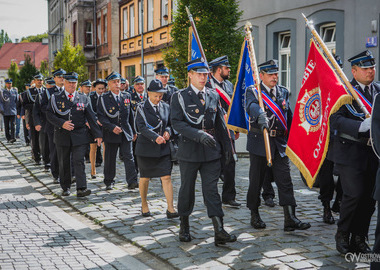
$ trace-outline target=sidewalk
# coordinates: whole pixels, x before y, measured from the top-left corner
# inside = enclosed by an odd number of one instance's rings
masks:
[[[0,143],[0,269],[121,269],[150,269],[146,265],[133,258],[120,249],[92,231],[88,227],[49,202],[42,195],[35,191],[27,181],[23,178],[10,161],[13,158]]]
[[[122,237],[127,241],[140,247],[178,269],[255,269],[319,269],[343,269],[368,268],[368,264],[360,262],[347,262],[344,257],[339,255],[335,248],[334,236],[336,231],[336,225],[327,225],[322,222],[322,206],[318,198],[318,189],[309,190],[302,182],[298,171],[292,166],[292,174],[296,199],[298,205],[297,216],[303,221],[311,223],[312,227],[305,231],[283,232],[283,212],[276,197],[276,207],[272,208],[265,206],[260,207],[261,216],[268,227],[263,230],[256,230],[250,226],[250,213],[245,204],[245,200],[248,184],[249,159],[241,158],[237,164],[236,186],[238,195],[237,200],[243,203],[240,209],[224,207],[225,216],[224,221],[226,230],[235,234],[238,238],[237,242],[228,244],[224,247],[214,247],[212,222],[207,216],[203,202],[200,183],[196,185],[196,199],[194,211],[190,218],[191,233],[194,239],[189,243],[182,243],[178,241],[179,220],[168,220],[165,215],[166,205],[159,179],[153,179],[149,185],[148,200],[153,217],[143,218],[140,213],[141,203],[138,190],[132,191],[128,190],[125,181],[123,164],[118,159],[117,163],[116,188],[111,191],[106,191],[103,182],[103,167],[98,168],[97,179],[90,179],[89,163],[86,167],[88,178],[88,188],[92,190],[92,194],[84,199],[78,199],[75,195],[75,185],[72,189],[73,195],[60,198],[90,219]],[[59,197],[62,192],[58,184],[54,184],[50,173],[43,172],[43,166],[35,166],[31,159],[29,147],[25,147],[23,142],[18,141],[14,144],[5,144],[8,148],[23,165],[42,183],[55,194]],[[175,202],[177,201],[180,182],[178,166],[174,166],[172,176]],[[373,216],[370,229],[369,244],[373,245],[376,216]],[[5,140],[1,135],[0,140]],[[338,215],[333,216],[338,220]]]

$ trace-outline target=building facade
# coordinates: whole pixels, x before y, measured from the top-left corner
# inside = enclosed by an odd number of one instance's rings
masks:
[[[62,49],[64,32],[65,22],[64,17],[65,17],[64,13],[65,11],[66,1],[60,0],[48,0],[48,24],[49,46],[49,65],[51,68],[54,60],[54,57],[58,51]]]
[[[173,19],[173,10],[175,10],[176,1],[170,0],[125,0],[120,2],[119,6],[120,18],[120,55],[119,57],[121,74],[131,82],[136,75],[143,75],[148,83],[154,78],[154,71],[156,67],[163,64],[163,59],[161,49],[170,46],[171,40],[170,32],[171,28],[171,23]],[[143,6],[143,12],[140,11]]]

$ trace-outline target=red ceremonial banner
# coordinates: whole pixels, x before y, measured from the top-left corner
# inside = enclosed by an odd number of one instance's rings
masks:
[[[337,111],[341,106],[352,102],[352,98],[340,81],[336,74],[314,42],[312,40],[306,66],[303,76],[302,85],[300,90],[295,108],[294,115],[288,141],[286,152],[290,159],[298,168],[304,176],[309,187],[312,187],[325,158],[328,148],[330,136],[329,119],[330,115]]]

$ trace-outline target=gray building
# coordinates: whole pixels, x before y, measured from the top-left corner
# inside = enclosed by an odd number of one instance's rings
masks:
[[[64,29],[64,16],[66,1],[60,0],[48,0],[48,24],[49,46],[49,66],[51,67],[54,60],[54,57],[57,52],[62,49]]]

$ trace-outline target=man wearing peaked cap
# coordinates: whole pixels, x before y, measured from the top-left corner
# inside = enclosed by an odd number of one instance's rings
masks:
[[[121,89],[119,89],[123,92],[128,90],[129,88],[129,81],[122,77],[121,78]]]
[[[92,85],[90,80],[85,80],[87,81],[84,81],[80,84],[81,88],[81,93],[86,95],[87,96],[88,96],[91,90],[91,87]]]
[[[177,156],[179,161],[181,178],[181,185],[178,198],[178,212],[181,221],[180,226],[179,237],[180,241],[185,242],[191,241],[189,221],[189,217],[193,210],[195,198],[195,183],[198,171],[200,171],[202,184],[203,195],[208,215],[212,220],[214,226],[215,236],[215,245],[218,245],[236,241],[236,236],[228,234],[223,227],[223,216],[222,203],[218,192],[217,183],[220,175],[221,167],[220,159],[222,151],[227,152],[231,151],[228,133],[223,117],[222,110],[219,105],[219,96],[214,90],[206,87],[207,77],[209,70],[208,65],[200,57],[187,63],[188,75],[191,82],[190,86],[175,93],[174,94],[171,101],[171,123],[173,128],[180,134],[179,139]]]
[[[87,146],[91,142],[86,124],[88,123],[95,141],[100,145],[102,140],[102,136],[101,131],[97,123],[96,118],[87,96],[80,94],[76,91],[78,77],[77,73],[73,72],[64,74],[64,90],[51,96],[47,109],[47,118],[54,127],[54,140],[56,147],[58,159],[59,169],[60,184],[63,191],[62,196],[70,196],[71,178],[71,157],[73,162],[74,170],[76,181],[77,197],[83,197],[91,194],[91,190],[87,189],[84,158]]]
[[[156,75],[156,79],[160,80],[162,82],[163,86],[163,87],[166,91],[163,96],[162,100],[167,103],[170,104],[171,97],[174,93],[178,91],[178,90],[179,89],[174,86],[168,84],[169,76],[169,71],[167,67],[162,66],[162,67],[159,68],[155,70]]]
[[[15,136],[15,123],[17,112],[17,106],[18,94],[16,89],[12,87],[12,79],[9,78],[5,80],[5,85],[6,87],[2,90],[0,90],[0,112],[3,116],[4,124],[4,129],[7,141],[13,143],[16,141]]]
[[[211,88],[215,87],[220,97],[221,105],[224,111],[225,117],[228,111],[233,93],[233,84],[228,80],[230,76],[230,66],[227,55],[216,58],[209,63],[211,68],[212,74],[211,80],[208,85]],[[225,164],[226,157],[222,153],[222,157],[221,161],[224,166],[222,166],[221,178],[223,179],[222,201],[225,205],[238,208],[241,204],[235,201],[236,196],[235,181],[235,166],[236,164],[234,159],[230,160],[229,164]],[[235,135],[234,131],[230,130],[231,143],[235,144],[235,139],[237,139],[239,135],[238,133]]]
[[[120,151],[124,165],[126,181],[128,185],[128,189],[135,189],[138,187],[136,171],[132,148],[132,143],[136,138],[134,127],[134,121],[133,112],[131,108],[131,98],[128,92],[120,92],[120,74],[113,72],[106,79],[108,83],[109,91],[100,96],[97,105],[97,115],[102,127],[105,146],[104,165],[104,182],[106,186],[106,190],[112,190],[115,183],[114,179],[116,174],[116,158],[118,150]]]
[[[53,77],[56,84],[56,90],[55,88],[54,92],[59,92],[63,90],[64,80],[63,75],[67,74],[66,73],[66,71],[60,68],[52,72]]]
[[[137,107],[137,104],[147,99],[147,95],[145,91],[145,79],[141,76],[136,76],[133,81],[133,91],[131,94],[131,102],[133,111],[135,112]]]
[[[289,92],[285,87],[277,85],[278,79],[278,61],[273,59],[258,65],[260,73],[259,74],[261,81],[260,85],[262,94],[267,101],[263,111],[260,106],[253,86],[248,87],[246,91],[246,110],[251,120],[250,125],[247,142],[247,149],[250,155],[249,186],[247,196],[247,206],[251,212],[251,225],[256,229],[265,229],[266,225],[261,218],[258,210],[261,203],[260,198],[260,194],[267,169],[266,153],[264,141],[263,130],[267,129],[269,136],[270,149],[273,161],[272,171],[274,180],[278,188],[279,198],[279,204],[283,207],[284,215],[284,231],[305,230],[310,228],[310,224],[299,220],[296,216],[296,204],[290,170],[289,159],[285,152],[287,141],[288,128],[290,128],[292,119],[292,113],[289,102]],[[286,119],[285,123],[280,120]]]
[[[22,105],[22,97],[23,93],[22,93],[18,95],[17,108],[17,117],[18,119],[22,119],[24,135],[24,139],[27,147],[28,146],[30,145],[30,138],[29,131],[27,128],[25,118],[25,113],[24,109]],[[29,83],[25,83],[25,91],[26,91],[30,88],[31,84]]]
[[[357,102],[353,101],[351,105],[342,106],[339,110],[330,117],[331,128],[337,131],[337,138],[334,142],[334,160],[335,166],[339,173],[343,191],[337,232],[335,236],[337,250],[344,255],[349,252],[370,253],[371,251],[366,241],[367,237],[371,218],[375,208],[375,200],[371,197],[373,195],[376,200],[380,200],[380,193],[376,186],[375,192],[372,194],[375,184],[376,174],[378,166],[378,159],[372,150],[370,138],[371,122],[371,117],[366,118]],[[380,91],[380,86],[374,82],[376,72],[375,67],[375,60],[371,52],[366,50],[348,59],[351,64],[351,70],[353,77],[351,83],[360,95],[362,101],[372,105],[374,98]],[[378,241],[379,237],[379,230],[376,231],[374,252],[379,253],[380,249]],[[371,115],[375,115],[378,111],[374,110]]]

